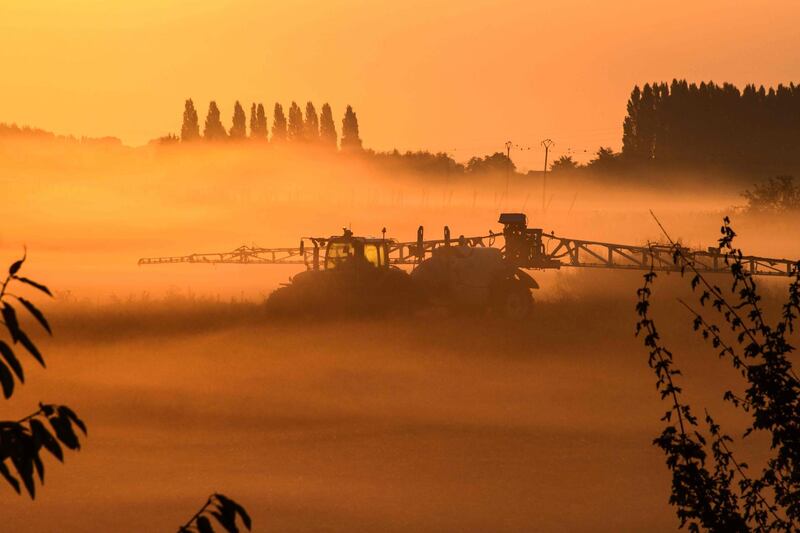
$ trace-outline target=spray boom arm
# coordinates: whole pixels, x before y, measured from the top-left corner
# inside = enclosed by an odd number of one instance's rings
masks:
[[[499,238],[505,239],[501,249],[505,259],[514,266],[526,269],[558,269],[564,267],[634,270],[678,271],[690,263],[701,273],[721,273],[730,271],[730,265],[715,247],[704,251],[681,248],[677,264],[675,260],[676,247],[670,245],[658,244],[636,246],[566,238],[546,233],[541,229],[527,227],[527,217],[520,213],[503,213],[498,221],[504,225],[504,232],[472,237],[461,236],[452,241],[449,228],[445,226],[444,239],[425,241],[422,227],[418,228],[417,241],[399,242],[389,239],[371,239],[384,245],[389,265],[416,265],[431,255],[436,248],[451,246],[477,247],[494,246]],[[281,264],[304,265],[310,269],[320,269],[321,251],[329,242],[343,238],[309,238],[303,238],[298,248],[266,248],[242,246],[230,252],[194,254],[182,256],[139,258],[138,265],[177,263],[227,264]],[[751,275],[788,276],[795,274],[798,265],[796,261],[755,256],[741,256],[741,263]]]

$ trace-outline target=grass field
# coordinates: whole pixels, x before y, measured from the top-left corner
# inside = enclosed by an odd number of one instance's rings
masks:
[[[714,245],[722,215],[733,213],[740,244],[750,254],[800,258],[796,216],[738,216],[739,191],[689,176],[681,188],[658,182],[623,184],[608,178],[580,182],[552,175],[544,208],[541,181],[524,175],[456,181],[429,176],[390,175],[346,161],[304,158],[290,152],[229,149],[192,152],[3,144],[0,183],[13,192],[0,233],[1,264],[10,264],[27,244],[26,275],[48,284],[57,293],[54,303],[40,302],[54,325],[54,339],[41,341],[49,368],[26,367],[27,383],[1,408],[6,421],[32,412],[39,400],[70,405],[87,421],[90,432],[82,452],[68,455],[64,466],[47,463],[47,482],[34,503],[14,495],[7,486],[3,527],[12,532],[45,531],[57,516],[60,531],[174,531],[216,489],[241,501],[251,512],[259,531],[669,531],[678,525],[668,504],[669,476],[652,439],[660,432],[662,411],[642,343],[633,337],[635,292],[642,276],[628,272],[532,272],[541,285],[533,318],[524,324],[508,324],[481,317],[417,316],[385,320],[307,322],[268,319],[263,312],[263,297],[298,270],[291,267],[176,265],[136,267],[138,257],[229,250],[241,245],[294,246],[302,235],[332,235],[349,225],[358,233],[413,239],[420,224],[435,239],[447,223],[455,235],[486,235],[501,211],[526,211],[532,225],[567,237],[634,244],[664,239],[648,210],[653,209],[674,237],[690,247]],[[735,435],[744,426],[720,400],[724,383],[735,377],[691,332],[690,319],[674,298],[686,291],[674,275],[661,277],[655,301],[666,339],[686,373],[685,390]],[[736,451],[739,458],[754,463],[758,438]],[[765,283],[773,311],[783,282]]]
[[[178,299],[96,305],[54,305],[52,313],[56,336],[45,344],[49,369],[30,372],[29,383],[3,409],[14,412],[39,400],[68,403],[83,416],[91,430],[81,453],[69,454],[63,467],[47,462],[47,483],[34,503],[18,497],[3,524],[14,531],[43,531],[56,515],[62,531],[167,531],[178,526],[214,490],[236,497],[250,510],[259,531],[532,531],[671,531],[677,524],[667,504],[669,478],[659,452],[650,443],[659,430],[660,405],[642,346],[633,336],[636,276],[592,273],[572,279],[572,288],[605,285],[580,298],[566,294],[537,304],[535,318],[523,324],[510,324],[479,317],[413,317],[391,320],[330,321],[315,323],[267,320],[257,303]],[[713,406],[730,432],[742,426],[727,407],[721,407],[719,381],[731,375],[710,349],[689,340],[690,325],[669,294],[679,286],[674,276],[665,282],[659,313],[692,397]]]

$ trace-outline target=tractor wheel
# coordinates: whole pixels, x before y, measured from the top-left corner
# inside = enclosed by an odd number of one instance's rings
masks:
[[[526,318],[531,312],[533,304],[533,299],[530,289],[518,282],[511,281],[504,284],[498,292],[495,302],[495,309],[498,315],[509,320],[521,320]]]

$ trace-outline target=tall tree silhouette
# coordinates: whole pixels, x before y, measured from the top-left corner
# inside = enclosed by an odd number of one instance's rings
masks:
[[[669,84],[663,82],[634,87],[629,100],[623,128],[623,159],[627,162],[635,162],[661,166],[689,165],[704,167],[718,167],[740,171],[778,174],[800,171],[800,119],[800,87],[790,84],[767,89],[748,84],[742,91],[730,83],[717,84],[710,82],[697,84],[675,79]]]
[[[337,147],[338,140],[331,108],[329,104],[325,103],[322,108],[320,116],[320,138],[323,145],[336,149]]]
[[[267,122],[264,107],[260,102],[257,106],[254,102],[251,107],[250,128],[250,137],[255,140],[260,140],[262,141],[267,140]]]
[[[240,140],[246,138],[246,116],[243,108],[237,99],[234,106],[234,111],[232,119],[232,126],[230,130],[230,139]]]
[[[341,146],[342,150],[360,150],[362,147],[362,142],[359,136],[359,129],[357,117],[351,106],[348,104],[342,123],[342,131]]]
[[[272,142],[280,143],[287,139],[287,121],[281,103],[276,103],[274,107],[272,130]]]
[[[299,107],[296,102],[292,102],[289,110],[289,114],[287,132],[287,136],[288,140],[293,142],[300,141],[304,138],[304,123],[301,109]]]
[[[187,99],[185,102],[185,106],[181,131],[181,140],[185,142],[193,141],[200,138],[198,115],[194,106],[192,99]]]
[[[204,138],[208,140],[219,140],[227,138],[227,134],[225,129],[221,122],[220,116],[220,112],[215,102],[216,101],[211,101],[209,107],[204,128]]]
[[[254,132],[258,130],[256,111],[256,104],[252,102],[250,110],[250,117],[249,121],[250,129],[250,137],[254,139]]]
[[[303,129],[304,133],[304,141],[311,143],[315,143],[319,141],[320,136],[319,125],[319,121],[317,113],[313,103],[309,101],[306,105],[304,125]]]

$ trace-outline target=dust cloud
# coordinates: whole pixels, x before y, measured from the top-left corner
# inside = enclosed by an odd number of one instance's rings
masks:
[[[532,320],[515,325],[483,317],[412,316],[390,320],[273,321],[263,313],[262,298],[298,270],[291,267],[174,265],[137,267],[138,257],[229,250],[243,244],[293,247],[301,236],[338,234],[345,225],[358,232],[412,240],[420,223],[431,238],[447,224],[455,235],[487,234],[501,211],[526,211],[533,226],[575,238],[636,244],[663,239],[648,212],[652,209],[672,234],[690,247],[714,245],[721,217],[734,211],[739,192],[705,184],[672,188],[657,182],[646,186],[548,177],[543,210],[541,177],[456,178],[389,173],[360,160],[256,147],[185,149],[2,144],[0,186],[6,193],[0,251],[7,264],[28,246],[28,275],[53,287],[58,297],[43,307],[52,319],[55,337],[41,342],[49,368],[29,370],[26,385],[4,406],[10,418],[40,401],[70,404],[86,421],[90,431],[82,452],[68,455],[64,466],[47,463],[47,482],[34,503],[19,497],[3,521],[10,531],[42,531],[56,515],[62,531],[132,531],[176,529],[215,489],[234,497],[248,508],[259,530],[294,531],[555,531],[672,531],[677,525],[667,502],[670,481],[659,452],[652,445],[662,411],[640,341],[633,337],[635,291],[642,277],[633,272],[533,272],[541,285]],[[732,376],[709,347],[692,338],[690,319],[674,299],[689,292],[675,274],[659,276],[654,302],[666,342],[674,348],[689,397],[713,408],[728,432],[737,433],[743,422],[721,404],[718,383]],[[733,220],[748,253],[800,258],[792,221],[742,216]],[[768,280],[766,304],[775,314],[785,282]]]

